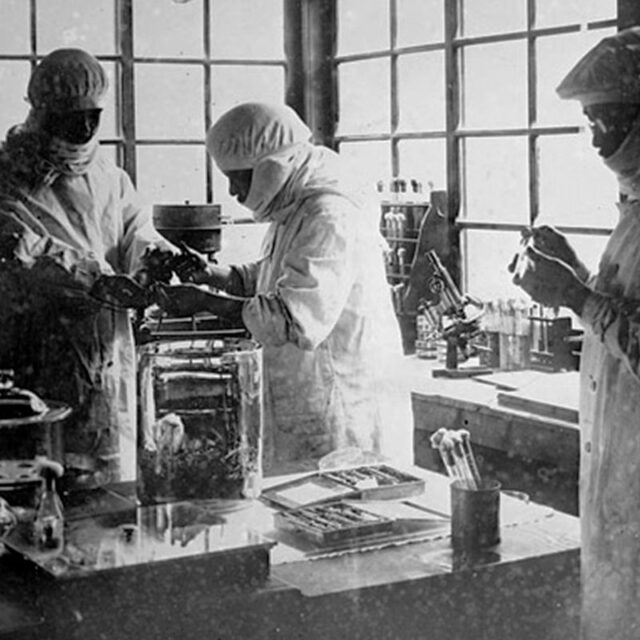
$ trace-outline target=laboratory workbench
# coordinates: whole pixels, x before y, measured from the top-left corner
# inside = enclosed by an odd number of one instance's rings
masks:
[[[411,394],[414,418],[415,463],[431,470],[441,470],[440,460],[430,445],[429,437],[439,428],[470,430],[471,438],[486,466],[491,467],[504,485],[511,489],[526,491],[537,501],[548,504],[573,515],[578,513],[579,434],[578,419],[579,374],[575,371],[554,373],[531,370],[500,372],[484,376],[456,379],[432,377],[433,369],[444,366],[432,360],[423,360],[414,356],[406,356],[403,374],[404,384]]]
[[[501,543],[485,551],[467,554],[452,551],[446,525],[420,539],[400,540],[357,551],[313,555],[279,541],[271,547],[268,575],[254,583],[233,579],[227,584],[216,584],[207,572],[205,559],[184,571],[168,572],[160,579],[107,580],[88,576],[79,588],[71,589],[38,577],[30,563],[7,551],[0,558],[0,638],[66,640],[78,638],[123,639],[292,639],[431,639],[569,639],[577,637],[579,574],[578,519],[560,512],[503,495],[501,510]],[[223,514],[223,531],[231,535],[242,524],[273,540],[273,508],[258,500],[246,508]],[[439,513],[447,513],[449,478],[414,466],[410,471],[424,479],[425,489],[421,499]],[[268,478],[266,484],[271,486],[289,478]]]

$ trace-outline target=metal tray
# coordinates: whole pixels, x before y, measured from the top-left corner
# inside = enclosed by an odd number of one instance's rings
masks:
[[[347,498],[352,499],[358,498],[375,500],[392,499],[403,499],[422,494],[425,487],[425,480],[385,464],[377,464],[321,471],[264,490],[262,494],[263,499],[281,508],[294,509]]]
[[[321,545],[330,545],[360,538],[366,538],[391,531],[394,521],[351,504],[340,501],[313,506],[278,512],[274,517],[274,522],[277,528],[295,532]]]

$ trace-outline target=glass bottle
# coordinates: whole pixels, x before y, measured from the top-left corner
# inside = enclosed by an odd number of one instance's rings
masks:
[[[63,544],[63,535],[64,523],[62,502],[57,492],[55,483],[56,477],[55,471],[44,467],[41,472],[43,477],[42,490],[36,513],[34,527],[35,541],[38,547],[44,550],[60,549]]]

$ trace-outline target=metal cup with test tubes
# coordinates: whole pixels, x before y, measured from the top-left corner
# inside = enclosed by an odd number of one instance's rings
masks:
[[[487,481],[481,478],[475,458],[471,448],[469,432],[463,429],[455,431],[441,428],[431,436],[431,445],[439,450],[448,475],[452,478],[451,489],[451,536],[454,549],[468,550],[492,547],[500,542],[500,483],[496,481]]]
[[[477,464],[470,443],[470,433],[466,430],[448,430],[440,427],[430,438],[432,447],[438,449],[448,475],[455,480],[460,480],[466,489],[477,490],[481,487],[482,483]]]

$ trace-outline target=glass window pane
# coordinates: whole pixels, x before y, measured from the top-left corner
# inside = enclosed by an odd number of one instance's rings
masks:
[[[527,142],[525,138],[508,137],[492,138],[468,139],[464,141],[465,151],[464,217],[478,221],[529,224]]]
[[[37,2],[38,49],[41,54],[62,47],[77,47],[85,49],[95,55],[116,53],[115,21],[116,15],[115,0],[49,0]]]
[[[357,62],[340,64],[338,68],[339,100],[339,112],[340,116],[339,133],[378,133],[390,131],[390,67],[388,59],[377,59]]]
[[[397,0],[397,46],[406,46],[444,41],[444,0]]]
[[[107,99],[102,113],[100,127],[100,138],[114,138],[120,136],[119,131],[116,102],[117,97],[120,93],[118,89],[119,78],[118,69],[118,63],[108,62],[102,62],[104,68],[107,74],[109,82],[109,91],[107,95]]]
[[[399,130],[441,130],[445,128],[445,102],[443,98],[446,90],[444,74],[444,54],[439,52],[401,55],[398,60]]]
[[[520,233],[508,231],[464,230],[462,235],[464,262],[463,275],[463,291],[484,301],[503,299],[527,299],[523,291],[512,283],[512,275],[508,270],[508,266],[514,256],[520,249]]]
[[[391,165],[391,148],[389,142],[375,141],[366,141],[364,142],[342,142],[339,147],[339,152],[344,161],[348,166],[353,167],[363,185],[370,187],[372,194],[379,180],[387,184],[392,176]]]
[[[2,87],[0,94],[0,140],[4,139],[7,130],[12,126],[24,122],[30,106],[24,99],[30,74],[30,64],[25,62],[8,62],[0,62],[0,83]]]
[[[559,36],[541,37],[536,40],[538,73],[537,80],[537,120],[539,124],[545,125],[556,124],[560,125],[575,124],[584,124],[581,106],[576,100],[561,100],[556,93],[556,87],[584,54],[602,38],[615,32],[612,28],[611,30],[587,31]]]
[[[490,2],[474,0],[463,0],[463,13],[461,22],[462,26],[461,31],[466,36],[497,33],[524,30],[526,26],[526,0],[491,0]]]
[[[536,0],[536,27],[542,27],[555,26],[561,24],[580,23],[617,18],[617,0]]]
[[[525,41],[518,41],[465,47],[463,51],[464,63],[463,112],[465,126],[471,128],[501,128],[525,126],[527,122],[527,66],[526,45]]]
[[[138,138],[188,138],[203,139],[205,134],[204,113],[203,69],[199,66],[162,64],[147,64],[139,63],[135,68],[136,94],[136,130]]]
[[[211,18],[212,54],[213,58],[240,59],[284,59],[284,51],[283,1],[270,0],[216,0],[212,3]]]
[[[138,190],[144,202],[148,204],[179,204],[188,201],[194,204],[203,203],[205,199],[205,161],[206,157],[204,148],[198,145],[190,146],[153,146],[137,146],[137,180]]]
[[[546,137],[539,139],[539,164],[540,208],[539,223],[581,226],[613,227],[618,217],[618,212],[614,203],[618,200],[617,181],[613,173],[605,167],[596,150],[591,147],[589,134]]]
[[[0,41],[3,54],[24,54],[29,52],[30,48],[30,43],[29,39],[30,31],[29,25],[30,13],[30,8],[29,3],[22,0],[0,0],[0,13],[3,17],[0,21]]]
[[[338,31],[338,55],[343,55],[384,49],[388,49],[390,45],[389,34],[389,0],[339,0],[337,13]]]
[[[279,66],[220,66],[214,65],[212,69],[212,93],[213,119],[217,118],[230,108],[243,102],[254,101],[283,103],[285,95],[285,77],[284,68]]]
[[[409,180],[414,179],[420,182],[423,186],[423,193],[428,194],[430,189],[446,190],[446,146],[444,140],[429,140],[402,140],[398,143],[399,169],[400,175]]]
[[[189,56],[198,57],[203,56],[203,11],[202,0],[193,0],[187,3],[178,3],[171,0],[135,0],[133,4],[134,16],[133,22],[134,28],[134,43],[135,55],[141,57],[152,57],[156,56],[173,57]]]

